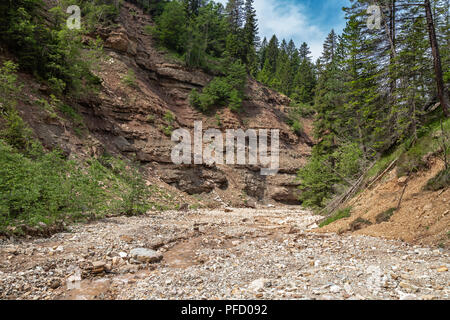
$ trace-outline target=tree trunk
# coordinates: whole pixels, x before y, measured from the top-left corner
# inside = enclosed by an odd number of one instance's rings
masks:
[[[433,18],[431,9],[430,0],[424,0],[424,4],[426,13],[427,25],[430,41],[434,63],[435,74],[438,94],[443,112],[446,117],[450,117],[450,112],[449,110],[450,106],[449,97],[444,85],[442,69],[440,57],[439,48],[436,36]]]

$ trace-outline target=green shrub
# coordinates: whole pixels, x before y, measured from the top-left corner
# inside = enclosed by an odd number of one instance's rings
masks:
[[[199,109],[204,112],[208,110],[212,107],[221,107],[227,105],[232,111],[236,112],[241,110],[242,103],[244,96],[244,92],[247,76],[245,66],[240,61],[236,61],[229,66],[227,70],[227,75],[223,77],[215,77],[203,90],[201,94],[198,93],[196,89],[193,89],[190,95],[189,99],[191,106]]]
[[[340,178],[336,176],[329,166],[325,166],[324,162],[328,161],[326,157],[313,156],[309,162],[302,168],[298,171],[298,176],[300,183],[299,188],[301,192],[299,200],[302,201],[304,206],[316,209],[324,206],[327,200],[332,196],[334,191],[333,186],[336,183],[340,182]]]
[[[126,75],[123,75],[122,82],[126,85],[133,88],[137,88],[137,81],[135,73],[132,69],[129,69]]]
[[[343,176],[348,178],[352,178],[358,175],[361,171],[363,154],[362,151],[357,143],[348,143],[341,145],[338,149],[333,155],[334,158],[337,159],[337,164],[336,168],[339,173]]]
[[[150,194],[149,188],[136,167],[114,158],[106,158],[101,160],[91,159],[84,162],[78,161],[67,161],[56,151],[49,153],[45,153],[39,148],[34,149],[32,156],[25,156],[0,139],[0,233],[8,233],[11,227],[24,225],[29,226],[35,226],[40,222],[50,225],[63,221],[79,221],[103,216],[107,214],[138,214],[145,213],[149,208],[148,198]]]
[[[235,89],[233,89],[230,94],[229,97],[229,107],[233,112],[237,112],[241,110],[242,104],[242,99],[240,96],[239,92]]]
[[[341,219],[350,217],[351,207],[347,207],[349,208],[342,209],[337,212],[322,222],[320,223],[319,227],[323,227],[333,222]]]
[[[297,119],[293,121],[291,125],[291,129],[297,134],[300,135],[303,131],[303,127],[302,123],[298,120]]]
[[[162,128],[163,133],[167,136],[170,137],[172,134],[174,129],[172,125],[168,125],[167,127]]]
[[[397,176],[400,177],[408,175],[411,173],[416,172],[423,168],[427,167],[427,163],[422,160],[423,155],[421,151],[415,148],[415,149],[409,151],[402,154],[399,158],[397,166]]]
[[[169,124],[171,124],[176,120],[176,116],[170,111],[166,111],[166,112],[163,117],[165,121]]]
[[[221,127],[222,123],[221,122],[221,118],[219,114],[217,112],[215,116],[216,121],[216,125],[219,127]]]
[[[190,94],[189,97],[189,104],[193,107],[197,109],[199,109],[201,108],[201,104],[200,95],[197,89],[193,89]],[[201,111],[205,111],[207,110],[203,110]]]

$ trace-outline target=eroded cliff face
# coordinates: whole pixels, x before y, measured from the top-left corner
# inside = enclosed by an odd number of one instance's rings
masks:
[[[188,97],[193,88],[202,89],[214,77],[199,70],[189,70],[170,58],[167,54],[156,49],[155,41],[144,32],[144,26],[153,24],[150,17],[131,4],[124,1],[116,27],[98,30],[92,37],[99,36],[104,40],[104,57],[96,72],[102,81],[100,93],[73,102],[73,106],[82,116],[85,127],[82,132],[71,123],[61,119],[50,119],[34,107],[23,105],[21,113],[47,147],[60,146],[67,154],[78,155],[100,156],[105,153],[120,155],[139,160],[147,172],[149,182],[171,190],[181,200],[189,204],[193,199],[209,206],[229,205],[234,206],[253,206],[258,202],[262,203],[279,202],[291,204],[297,203],[298,191],[295,171],[305,164],[310,153],[312,142],[310,136],[312,125],[311,120],[304,120],[305,133],[300,136],[295,134],[285,123],[290,99],[265,87],[253,79],[249,79],[246,90],[247,99],[244,103],[242,113],[234,114],[227,108],[218,109],[210,115],[204,115],[189,105]],[[171,160],[171,151],[175,143],[171,141],[169,126],[173,129],[182,128],[193,130],[194,121],[202,121],[203,129],[216,128],[224,132],[228,129],[280,129],[280,170],[276,176],[261,176],[259,168],[254,166],[202,165],[174,165]],[[29,79],[30,96],[45,95],[45,88],[40,88]],[[128,85],[122,80],[132,69],[136,77],[135,85]],[[168,110],[176,116],[173,122],[165,117]]]

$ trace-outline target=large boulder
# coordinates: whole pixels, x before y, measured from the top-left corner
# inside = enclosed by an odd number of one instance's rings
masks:
[[[161,261],[163,257],[161,254],[153,250],[144,248],[136,248],[132,250],[131,249],[130,255],[132,258],[140,262],[145,263],[155,263]]]

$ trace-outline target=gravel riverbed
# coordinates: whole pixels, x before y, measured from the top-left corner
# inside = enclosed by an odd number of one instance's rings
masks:
[[[298,207],[281,208],[205,210],[178,212],[158,212],[139,217],[114,217],[91,223],[71,226],[69,232],[59,233],[47,239],[11,240],[0,242],[0,299],[427,299],[450,299],[449,251],[445,249],[421,247],[400,242],[373,237],[314,233],[315,223],[319,218]]]

